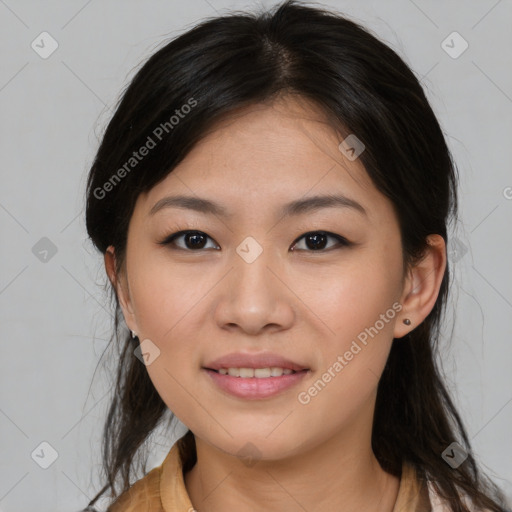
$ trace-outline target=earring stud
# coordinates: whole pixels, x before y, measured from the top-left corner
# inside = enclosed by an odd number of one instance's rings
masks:
[[[404,324],[409,326],[410,324],[411,326],[411,323],[410,319],[407,318],[403,320],[403,322]]]
[[[137,334],[132,330],[131,329],[131,334],[132,338],[136,338],[137,336]]]

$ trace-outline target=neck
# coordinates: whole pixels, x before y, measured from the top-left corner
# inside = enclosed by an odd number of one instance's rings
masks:
[[[258,460],[252,465],[224,452],[196,437],[197,462],[185,476],[185,484],[193,505],[199,512],[214,512],[231,508],[236,504],[236,512],[250,512],[261,509],[263,502],[267,512],[287,510],[342,510],[346,512],[366,511],[392,512],[398,493],[399,479],[385,472],[380,466],[371,449],[371,440],[352,427],[350,436],[345,432],[291,457],[278,460]]]

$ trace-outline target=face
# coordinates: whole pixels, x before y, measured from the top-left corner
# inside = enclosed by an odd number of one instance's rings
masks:
[[[126,257],[118,291],[128,326],[135,331],[149,354],[147,370],[157,391],[171,411],[201,439],[227,453],[237,454],[249,441],[257,447],[260,458],[274,460],[299,453],[341,433],[348,436],[370,431],[376,391],[393,339],[403,334],[400,312],[404,289],[401,239],[397,217],[389,200],[374,187],[359,159],[350,160],[338,149],[341,139],[315,110],[291,100],[282,100],[272,105],[258,105],[241,111],[212,130],[165,179],[137,201],[129,227]],[[296,374],[266,378],[287,383],[279,392],[255,394],[253,390],[271,387],[255,377],[234,385],[234,393],[218,382],[236,379],[206,370],[216,360],[232,353],[255,355],[272,353],[306,369]],[[218,209],[200,209],[197,203],[172,204],[168,199],[179,195],[214,202]],[[307,203],[316,196],[339,196],[339,201]],[[299,201],[303,206],[286,209],[286,205]]]

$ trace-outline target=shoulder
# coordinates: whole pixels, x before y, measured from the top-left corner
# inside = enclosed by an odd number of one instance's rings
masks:
[[[161,464],[153,469],[142,478],[134,483],[130,488],[119,496],[108,508],[106,512],[163,512],[173,510],[193,510],[184,482],[182,463],[178,444],[175,443]]]
[[[426,476],[422,470],[410,463],[404,462],[402,469],[402,475],[400,484],[399,495],[393,512],[453,512],[453,508],[448,501],[441,496],[437,491],[435,478]],[[474,512],[491,512],[487,509],[483,509],[475,506],[471,499],[465,493],[459,492],[461,499],[469,511]]]
[[[440,497],[435,488],[434,483],[434,479],[429,479],[427,483],[432,510],[432,512],[452,512],[453,509],[450,507],[448,502],[444,498]],[[492,512],[488,509],[484,509],[476,506],[472,501],[466,493],[459,492],[461,499],[469,511],[474,512]]]
[[[160,466],[153,469],[142,478],[137,481],[126,491],[122,494],[108,507],[107,512],[164,512],[160,497],[160,478],[161,468]]]

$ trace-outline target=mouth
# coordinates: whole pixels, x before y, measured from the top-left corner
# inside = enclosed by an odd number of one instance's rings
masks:
[[[224,355],[213,361],[208,362],[202,366],[202,370],[209,378],[216,389],[231,396],[246,399],[263,399],[272,397],[296,386],[311,372],[311,368],[277,353],[267,352],[252,353],[241,351]]]
[[[209,381],[213,385],[215,389],[229,396],[247,400],[259,400],[270,399],[278,395],[299,385],[302,380],[310,373],[310,369],[294,370],[280,367],[260,368],[223,368],[215,369],[203,367],[202,371],[209,377]]]
[[[255,353],[239,352],[224,355],[213,361],[206,362],[202,368],[214,371],[221,374],[237,377],[247,377],[266,378],[276,376],[287,375],[294,372],[296,373],[310,369],[308,366],[291,360],[277,353],[265,352]]]
[[[204,367],[203,369],[211,371],[221,375],[226,375],[232,377],[244,379],[251,378],[262,379],[273,378],[277,378],[288,375],[310,371],[307,369],[295,370],[290,368],[276,367],[255,368],[243,367],[222,367],[217,369]]]

